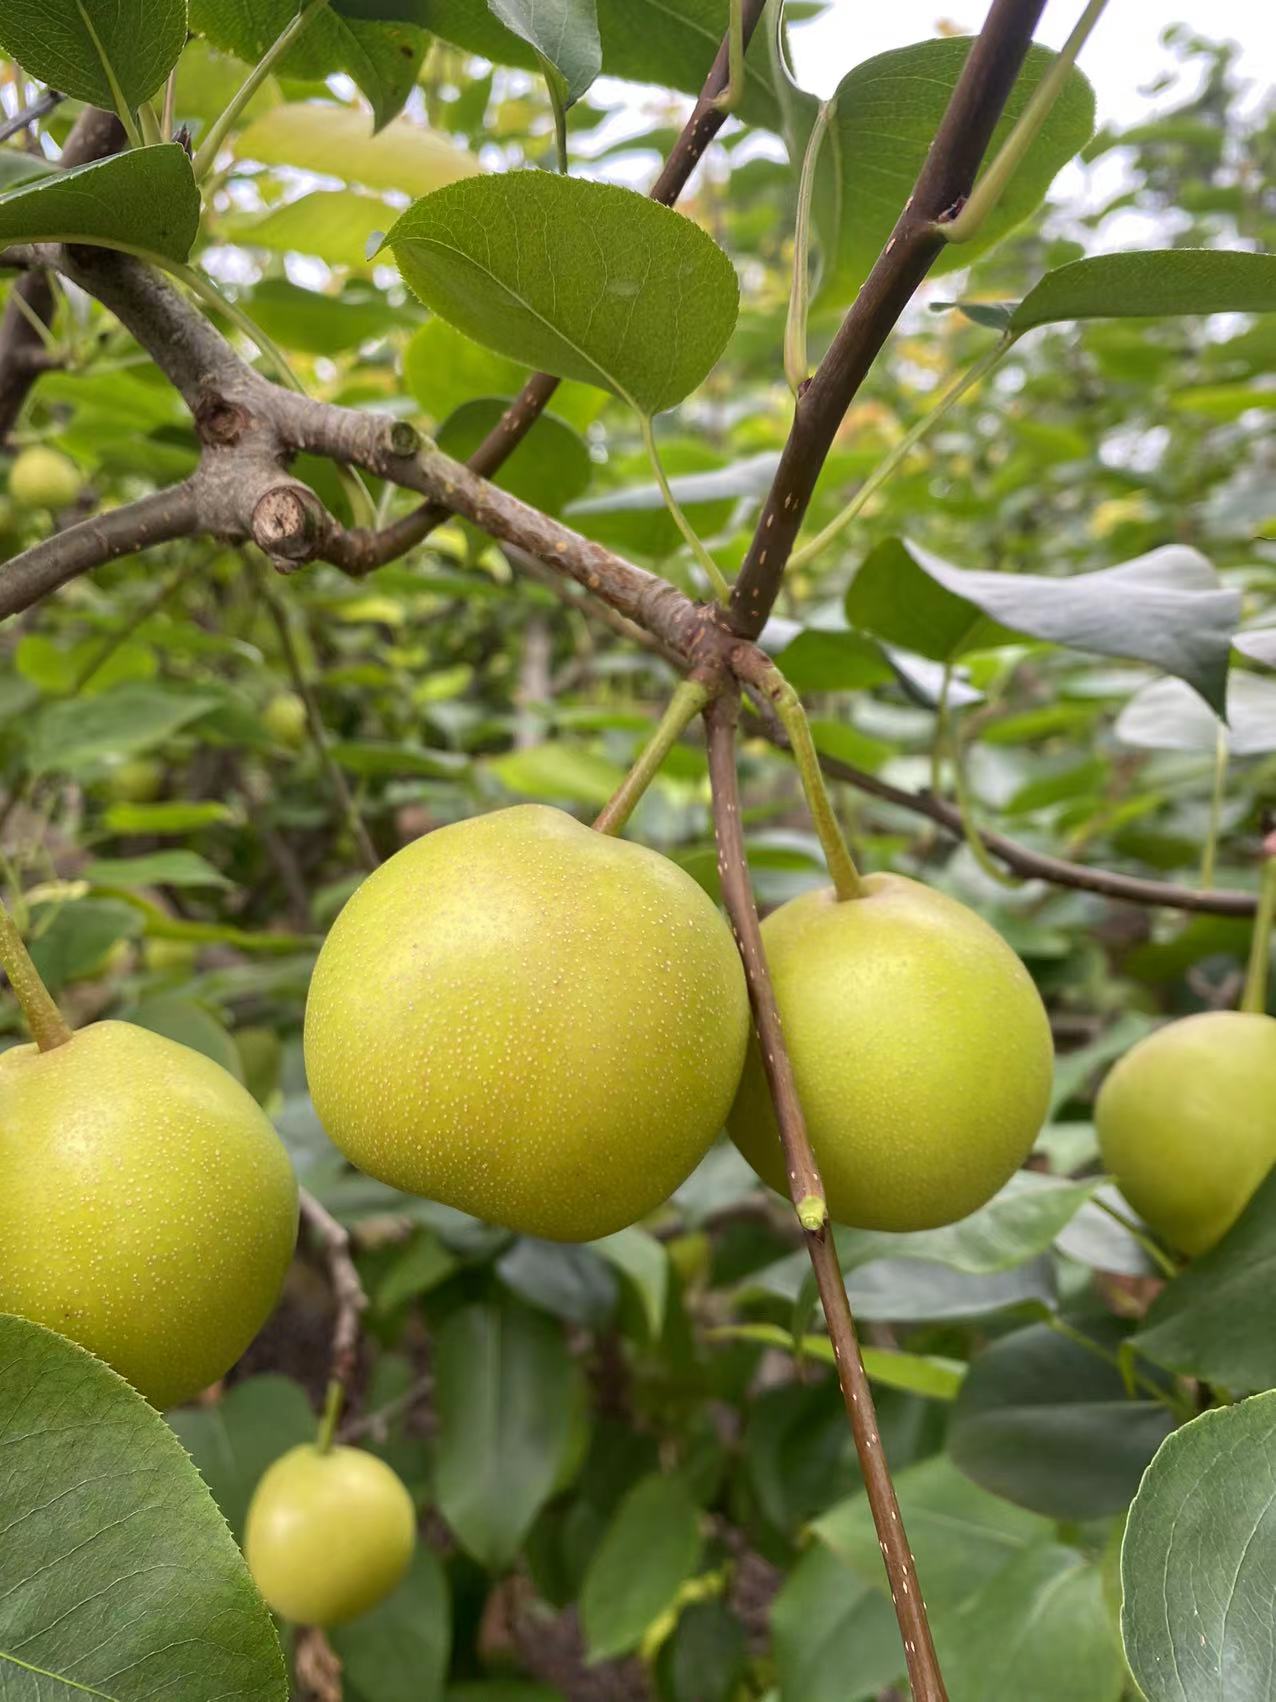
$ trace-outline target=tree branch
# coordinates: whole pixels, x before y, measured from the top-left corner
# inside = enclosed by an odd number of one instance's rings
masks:
[[[10,300],[0,318],[0,444],[6,440],[17,421],[28,392],[39,373],[48,368],[41,337],[36,325],[16,300]],[[68,136],[59,162],[63,169],[81,165],[116,151],[124,142],[124,129],[115,115],[92,107],[84,109]],[[54,299],[50,278],[43,270],[31,272],[14,284],[13,291],[36,321],[48,326],[54,318]],[[36,113],[29,109],[27,121]]]
[[[328,1271],[336,1308],[331,1344],[330,1375],[348,1401],[356,1368],[361,1314],[367,1308],[368,1300],[352,1258],[349,1232],[310,1194],[302,1188],[298,1193],[301,1218],[317,1245]]]
[[[83,572],[115,559],[201,530],[195,479],[151,493],[135,502],[86,519],[29,548],[0,568],[0,619],[19,612]]]
[[[993,0],[983,29],[973,44],[918,179],[893,231],[821,364],[797,400],[792,428],[733,593],[728,618],[736,633],[755,639],[768,618],[809,501],[838,427],[878,352],[946,242],[936,225],[969,195],[983,155],[1026,55],[1045,0]]]
[[[1057,886],[1090,892],[1113,900],[1145,906],[1241,918],[1253,917],[1258,903],[1252,893],[1223,889],[1203,889],[1157,881],[1069,862],[1029,848],[1001,834],[981,827],[980,836],[986,848],[1015,873]],[[820,753],[820,767],[831,778],[847,782],[868,795],[928,819],[959,839],[964,833],[961,812],[956,805],[929,792],[908,792],[845,762]],[[788,749],[788,739],[770,716],[762,716],[750,731],[759,733],[780,748]]]
[[[763,948],[759,920],[749,881],[742,828],[735,749],[738,697],[734,688],[716,697],[706,712],[709,764],[722,893],[742,957],[761,1051],[784,1149],[791,1197],[799,1216],[833,1347],[837,1376],[852,1429],[904,1646],[908,1674],[915,1702],[946,1702],[946,1692],[931,1638],[924,1602],[880,1437],[871,1390],[863,1366],[846,1289],[824,1210],[822,1183],[808,1137]],[[814,1198],[820,1207],[818,1224],[809,1207]]]

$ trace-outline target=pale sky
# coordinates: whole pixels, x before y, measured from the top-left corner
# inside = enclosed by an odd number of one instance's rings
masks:
[[[1158,39],[1168,26],[1179,23],[1212,40],[1231,38],[1243,47],[1242,72],[1253,80],[1256,94],[1276,80],[1276,7],[1268,0],[1111,0],[1083,50],[1080,63],[1096,90],[1099,124],[1112,119],[1125,124],[1153,111],[1158,103],[1141,93],[1173,60]],[[851,66],[879,52],[930,36],[940,20],[955,24],[968,34],[977,30],[987,9],[981,0],[891,0],[886,4],[866,4],[864,0],[835,0],[826,15],[791,31],[792,51],[800,81],[814,94],[827,96]],[[1061,47],[1083,9],[1082,0],[1049,0],[1035,38],[1048,46]]]

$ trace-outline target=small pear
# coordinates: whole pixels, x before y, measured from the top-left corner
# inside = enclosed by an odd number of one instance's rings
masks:
[[[440,828],[400,851],[358,889],[333,925],[312,977],[305,1022],[305,1059],[313,1101],[326,1131],[354,1165],[383,1181],[527,1234],[568,1241],[591,1240],[632,1224],[664,1201],[698,1163],[720,1129],[739,1079],[749,1020],[743,972],[729,930],[713,903],[687,873],[649,849],[593,831],[559,810],[526,804]]]
[[[297,1190],[289,1159],[271,1124],[246,1090],[216,1063],[191,1049],[133,1024],[103,1020],[45,1051],[22,1045],[0,1054],[0,1310],[31,1319],[76,1341],[109,1363],[158,1407],[180,1404],[222,1376],[241,1355],[275,1305],[292,1256],[297,1226]]]
[[[340,1444],[323,1451],[311,1443],[292,1449],[274,1462],[259,1482],[248,1511],[244,1544],[245,1559],[263,1597],[272,1610],[294,1623],[321,1626],[339,1625],[373,1608],[398,1586],[410,1565],[416,1542],[415,1510],[408,1490],[392,1469],[373,1454]]]
[[[1276,1161],[1276,1019],[1261,1013],[1213,1010],[1172,1022],[1143,1038],[1120,1059],[1107,1076],[1096,1101],[1095,1116],[1103,1163],[1133,1208],[1153,1230],[1180,1252],[1199,1256],[1219,1241],[1239,1216]]]
[[[83,481],[78,469],[66,456],[47,446],[34,446],[24,450],[16,456],[9,471],[8,493],[18,507],[29,509],[61,510],[73,503],[81,490]]]
[[[892,1231],[920,1230],[958,1220],[987,1202],[1024,1161],[1045,1117],[1052,1083],[1053,1051],[1049,1022],[1029,972],[996,932],[968,907],[913,880],[890,873],[867,876],[862,896],[839,901],[830,888],[806,893],[775,910],[762,925],[763,940],[799,1094],[831,1217],[846,1225]],[[758,1049],[753,1042],[728,1127],[735,1142],[762,1179],[786,1192],[784,1158]]]

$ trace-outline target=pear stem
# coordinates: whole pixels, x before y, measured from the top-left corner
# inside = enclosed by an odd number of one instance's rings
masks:
[[[736,655],[744,677],[767,697],[778,716],[792,752],[805,797],[839,902],[865,897],[865,886],[849,850],[834,811],[808,721],[798,693],[773,663],[755,661],[743,650]]]
[[[18,928],[7,908],[0,902],[0,961],[20,1006],[28,1028],[39,1050],[46,1053],[72,1039],[72,1031],[66,1023],[33,962]]]
[[[1245,985],[1240,1007],[1243,1012],[1254,1014],[1266,1014],[1269,967],[1272,948],[1273,925],[1276,920],[1276,832],[1267,836],[1263,848],[1264,859],[1257,910],[1253,930]]]
[[[344,1402],[344,1390],[340,1380],[333,1376],[327,1385],[324,1407],[319,1426],[316,1442],[317,1451],[322,1454],[329,1452],[334,1442],[337,1425]]]
[[[1217,850],[1226,782],[1229,751],[1227,731],[1220,723],[1217,733],[1211,800],[1206,838],[1202,854],[1200,881],[1201,888],[1207,890],[1213,886]]]
[[[700,713],[709,700],[710,694],[707,688],[695,680],[684,680],[676,688],[652,735],[619,788],[592,824],[596,831],[614,836],[621,832],[671,749],[695,716]]]

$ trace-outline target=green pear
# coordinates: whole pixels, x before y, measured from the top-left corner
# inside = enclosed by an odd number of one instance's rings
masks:
[[[262,723],[266,731],[275,742],[293,749],[298,749],[305,740],[308,718],[305,702],[296,692],[281,692],[272,697],[267,703],[262,713]]]
[[[1196,1256],[1210,1249],[1235,1222],[1276,1161],[1276,1018],[1256,1013],[1217,1010],[1172,1022],[1142,1039],[1109,1071],[1096,1102],[1095,1117],[1103,1161],[1133,1208],[1153,1230],[1179,1251]]]
[[[223,1375],[240,1356],[276,1303],[294,1249],[298,1192],[287,1155],[271,1125],[246,1090],[221,1067],[187,1047],[132,1024],[103,1020],[46,1051],[23,1045],[0,1054],[0,1310],[33,1320],[75,1340],[109,1363],[160,1408],[189,1398]]]
[[[810,1140],[822,1175],[830,1217],[853,1227],[912,1232],[958,1220],[984,1204],[1023,1163],[1044,1120],[1052,1083],[1053,1051],[1049,1023],[1034,983],[1017,956],[979,916],[956,901],[902,875],[867,876],[862,896],[840,902],[830,888],[807,893],[778,908],[762,925],[763,940]],[[786,1191],[784,1158],[758,1049],[753,1043],[729,1122],[731,1137],[764,1181]]]
[[[18,507],[30,509],[62,510],[73,503],[81,490],[83,481],[77,467],[65,456],[49,447],[35,446],[24,450],[15,457],[9,472],[8,493]]]
[[[305,1013],[305,1059],[313,1101],[326,1131],[352,1163],[381,1180],[524,1233],[565,1241],[593,1240],[639,1220],[667,1198],[697,1164],[722,1126],[739,1078],[750,1018],[743,973],[729,930],[711,900],[685,872],[649,849],[593,831],[557,809],[525,804],[444,827],[404,848],[364,882],[342,910],[318,958]]]
[[[125,761],[111,768],[105,776],[105,786],[108,794],[113,801],[124,803],[149,803],[158,798],[163,788],[165,777],[164,766],[154,758],[137,757]]]
[[[416,1542],[416,1514],[409,1491],[391,1468],[374,1455],[352,1447],[335,1446],[323,1452],[313,1443],[291,1449],[272,1464],[259,1482],[247,1514],[244,1545],[245,1559],[263,1597],[272,1610],[294,1623],[321,1626],[340,1624],[370,1610],[397,1587],[410,1565]]]

